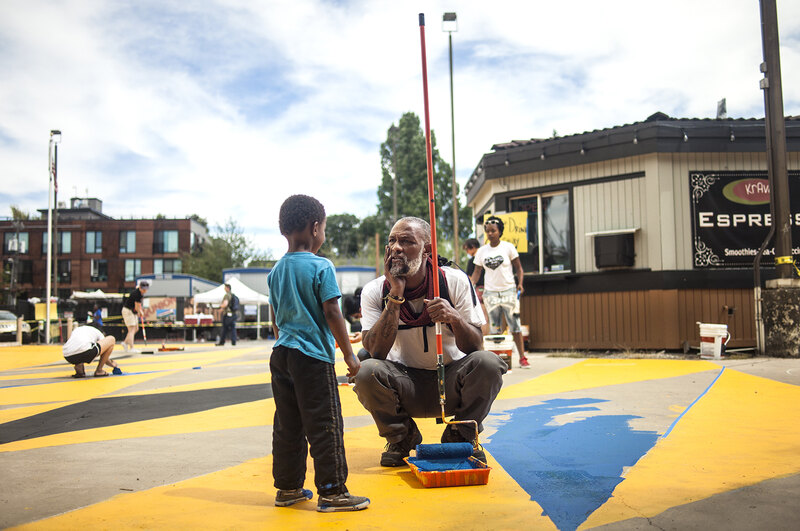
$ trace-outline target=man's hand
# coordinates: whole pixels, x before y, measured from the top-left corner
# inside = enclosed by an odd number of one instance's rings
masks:
[[[425,299],[425,303],[427,307],[429,316],[433,322],[438,322],[451,325],[461,321],[461,316],[449,302],[442,298],[437,297],[431,300]]]
[[[406,281],[406,277],[396,277],[391,274],[390,271],[392,264],[392,256],[390,246],[386,244],[385,248],[384,265],[384,275],[390,286],[390,293],[397,296],[402,297],[405,290]]]
[[[451,329],[455,338],[457,348],[463,352],[470,353],[481,349],[483,344],[483,338],[480,327],[472,324],[464,320],[461,314],[448,302],[444,299],[440,298],[435,298],[431,300],[425,300],[431,321],[447,324]]]

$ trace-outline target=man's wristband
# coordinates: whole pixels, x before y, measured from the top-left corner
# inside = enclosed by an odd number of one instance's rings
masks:
[[[389,294],[387,294],[384,298],[385,301],[390,301],[399,305],[403,304],[405,302],[405,298],[403,297],[399,297]]]

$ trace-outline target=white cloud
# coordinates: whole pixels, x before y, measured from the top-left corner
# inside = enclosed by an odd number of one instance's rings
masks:
[[[64,133],[59,156],[60,198],[85,191],[104,200],[105,211],[114,217],[199,214],[215,224],[234,217],[259,244],[281,255],[285,245],[277,230],[277,209],[284,198],[299,191],[320,197],[329,213],[373,214],[380,171],[378,150],[389,126],[408,110],[423,115],[418,7],[404,2],[295,0],[258,2],[227,0],[206,3],[8,0],[0,4],[0,178],[4,194],[28,211],[46,207],[46,155],[48,130],[59,127]],[[450,104],[447,34],[440,31],[441,12],[457,10],[460,30],[453,35],[457,166],[462,185],[490,145],[515,139],[575,133],[642,120],[657,110],[679,116],[712,117],[718,99],[727,96],[729,113],[737,117],[763,116],[763,96],[758,88],[761,48],[758,4],[749,0],[694,2],[550,2],[469,0],[457,2],[425,2],[431,120],[442,156],[450,161]],[[800,114],[800,6],[793,2],[779,3],[785,105],[787,114]]]

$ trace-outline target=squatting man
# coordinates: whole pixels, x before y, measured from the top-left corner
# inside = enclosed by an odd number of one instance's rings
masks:
[[[397,221],[391,230],[384,255],[384,275],[365,285],[361,297],[363,343],[371,357],[364,360],[355,378],[355,390],[361,403],[371,413],[380,434],[388,442],[379,464],[389,467],[402,466],[409,453],[423,438],[413,418],[438,417],[441,412],[438,389],[435,323],[441,323],[445,377],[446,415],[454,415],[455,420],[474,420],[482,432],[482,423],[502,385],[502,376],[507,370],[506,364],[494,353],[482,350],[481,326],[485,320],[469,279],[463,271],[448,267],[440,267],[440,297],[433,297],[433,272],[430,227],[422,218],[406,217]],[[467,424],[447,425],[441,437],[442,442],[473,442],[476,437],[473,426]],[[478,447],[472,455],[485,463],[485,453]]]

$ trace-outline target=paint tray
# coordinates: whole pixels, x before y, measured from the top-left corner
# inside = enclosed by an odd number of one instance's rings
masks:
[[[488,483],[490,467],[471,456],[457,461],[443,460],[436,462],[434,467],[427,466],[433,461],[414,457],[408,457],[404,458],[414,474],[424,487],[442,487],[484,485]],[[438,468],[438,470],[432,470],[428,468]]]

